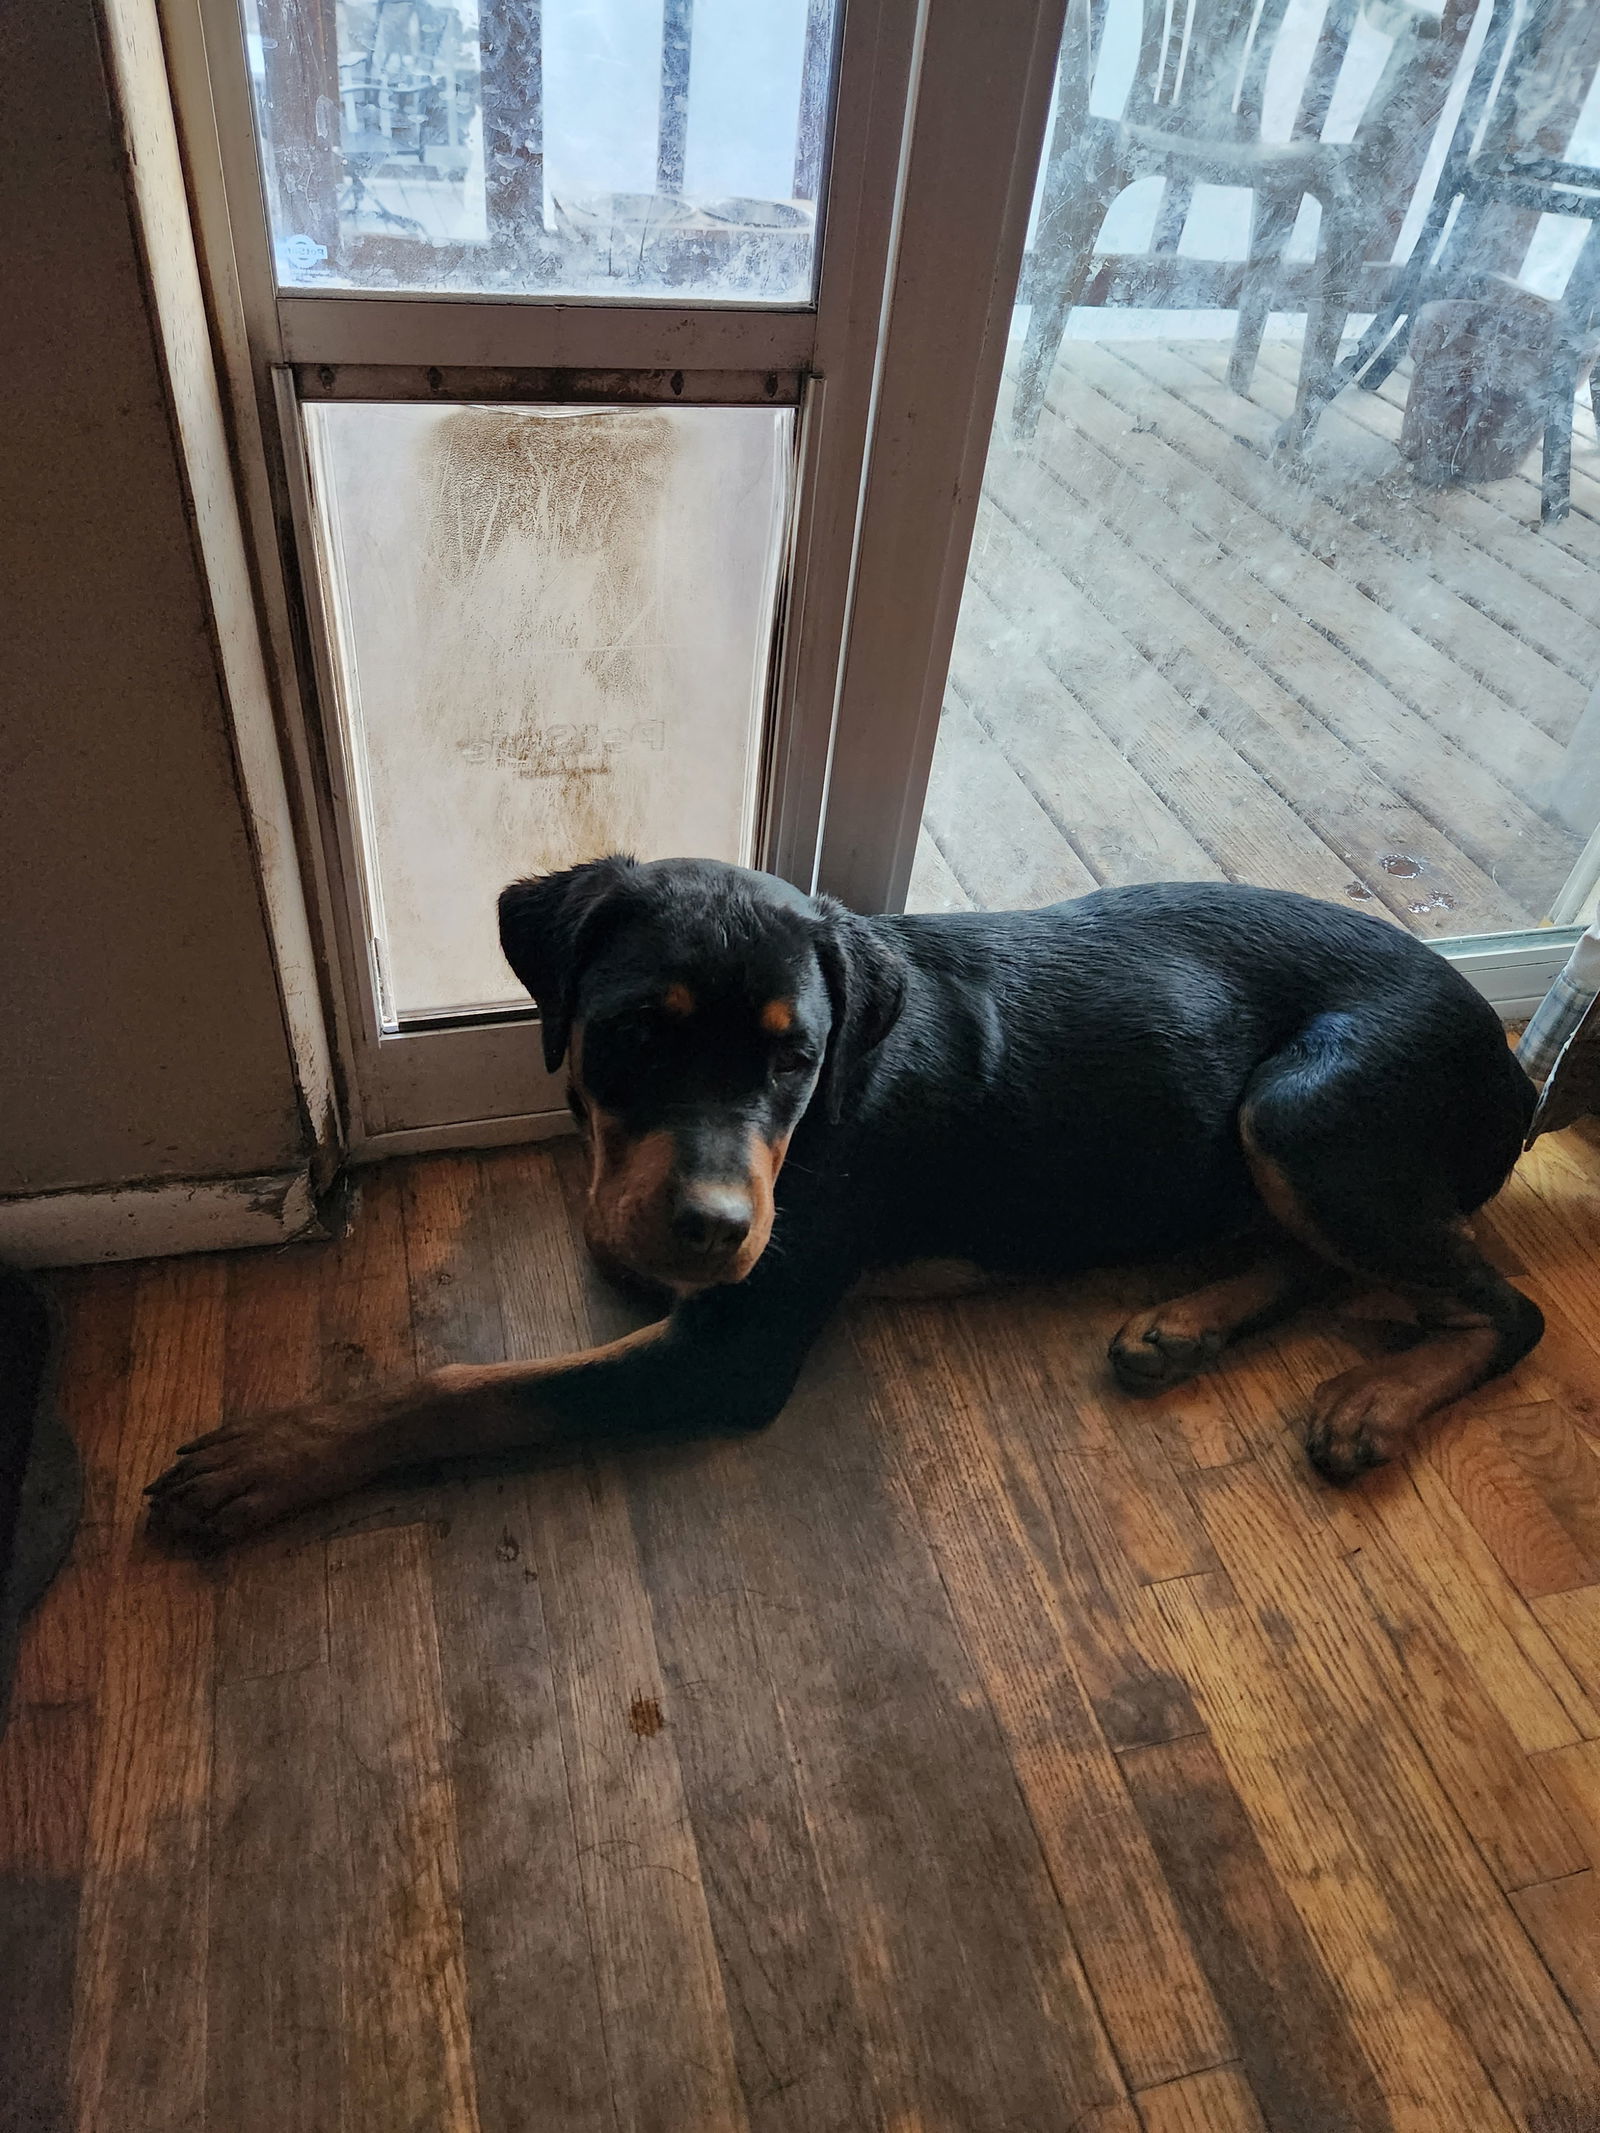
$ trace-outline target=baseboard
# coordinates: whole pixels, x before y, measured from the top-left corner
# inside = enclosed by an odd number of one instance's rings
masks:
[[[352,1143],[348,1156],[351,1164],[371,1164],[397,1156],[448,1151],[471,1151],[541,1141],[573,1134],[577,1130],[571,1113],[565,1109],[378,1133]]]
[[[318,1209],[308,1169],[238,1177],[156,1180],[130,1186],[0,1198],[0,1263],[21,1267],[62,1266],[264,1246],[285,1242],[314,1229]]]

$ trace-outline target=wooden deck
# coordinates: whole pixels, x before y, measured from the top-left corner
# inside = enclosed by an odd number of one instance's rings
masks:
[[[1351,1326],[1308,1320],[1156,1403],[1118,1395],[1102,1361],[1108,1332],[1151,1291],[1138,1274],[953,1304],[856,1304],[818,1349],[784,1418],[757,1438],[380,1487],[203,1566],[160,1557],[140,1533],[140,1490],[180,1442],[233,1411],[397,1381],[422,1365],[572,1349],[625,1322],[585,1269],[570,1209],[583,1173],[577,1144],[396,1163],[366,1174],[354,1230],[336,1243],[79,1273],[60,1282],[70,1335],[60,1402],[86,1458],[87,1514],[72,1562],[29,1630],[0,1757],[0,2127],[18,2133],[1216,2133],[1597,2133],[1600,2109],[1600,1143],[1585,1129],[1539,1142],[1484,1229],[1550,1317],[1547,1341],[1389,1468],[1341,1496],[1314,1482],[1292,1434],[1313,1382],[1352,1359]]]
[[[1029,905],[1119,882],[1164,878],[1248,880],[1361,903],[1431,937],[1521,929],[1544,921],[1594,826],[1556,810],[1568,745],[1600,670],[1600,453],[1587,407],[1578,428],[1571,519],[1547,531],[1538,527],[1537,454],[1516,478],[1436,493],[1418,487],[1397,450],[1408,368],[1377,396],[1348,391],[1328,414],[1300,472],[1272,463],[1271,436],[1292,402],[1297,350],[1269,341],[1248,400],[1225,387],[1226,343],[1067,342],[1033,443],[1010,447],[1003,403],[985,486],[910,902],[913,909]]]

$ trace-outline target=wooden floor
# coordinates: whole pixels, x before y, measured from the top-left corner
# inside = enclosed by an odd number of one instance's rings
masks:
[[[1152,1405],[1116,1395],[1101,1364],[1107,1333],[1152,1280],[1108,1277],[1049,1296],[856,1307],[815,1358],[787,1415],[757,1441],[390,1487],[205,1568],[159,1558],[140,1535],[138,1492],[176,1444],[233,1410],[401,1379],[418,1364],[568,1348],[620,1322],[574,1246],[572,1147],[410,1161],[367,1173],[353,1231],[337,1244],[61,1276],[71,1327],[63,1400],[88,1462],[88,1517],[74,1561],[32,1628],[0,1761],[0,2113],[6,2127],[108,2133],[835,2133],[1594,2133],[1600,2100],[1600,1135],[1542,1142],[1485,1227],[1552,1318],[1549,1340],[1516,1374],[1481,1393],[1409,1463],[1338,1496],[1309,1479],[1292,1436],[1308,1387],[1351,1353],[1349,1329],[1317,1322]]]
[[[1580,411],[1570,519],[1539,529],[1536,454],[1516,478],[1433,493],[1418,487],[1397,450],[1407,374],[1376,395],[1347,391],[1330,411],[1298,473],[1269,460],[1274,431],[1293,402],[1296,348],[1268,342],[1248,400],[1227,390],[1225,342],[1067,342],[1034,441],[1011,446],[1004,399],[988,468],[912,894],[912,908],[1025,906],[1128,880],[1236,878],[1356,900],[1428,936],[1471,934],[1538,925],[1575,864],[1592,822],[1575,827],[1550,808],[1576,722],[1600,674],[1600,457],[1588,408]]]

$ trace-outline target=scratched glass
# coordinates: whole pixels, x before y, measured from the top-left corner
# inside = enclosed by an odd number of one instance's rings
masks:
[[[527,1003],[498,953],[494,899],[508,880],[623,849],[645,858],[693,853],[746,863],[751,856],[769,662],[791,476],[793,414],[770,409],[603,409],[343,404],[306,407],[321,569],[334,640],[341,750],[359,844],[375,974],[385,1024]]]
[[[643,295],[779,305],[810,300],[826,157],[837,0],[308,0],[242,0],[279,281],[283,286],[519,296]]]
[[[1072,0],[912,885],[912,908],[1029,905],[1133,880],[1232,878],[1292,888],[1374,912],[1431,939],[1585,922],[1600,885],[1600,467],[1588,378],[1600,330],[1600,8],[1581,0],[1443,0],[1431,9],[1376,0]]]

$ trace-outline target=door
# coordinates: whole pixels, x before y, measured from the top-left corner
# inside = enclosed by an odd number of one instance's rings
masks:
[[[566,1115],[495,939],[494,896],[508,880],[614,850],[706,853],[814,880],[917,21],[907,1],[782,0],[754,9],[718,0],[204,0],[186,36],[180,7],[169,22],[200,216],[231,376],[265,595],[322,866],[324,916],[357,1152],[537,1133]]]
[[[822,865],[826,884],[865,907],[986,908],[1034,904],[1128,881],[1231,878],[1302,890],[1402,924],[1458,959],[1509,1015],[1532,1008],[1593,905],[1600,862],[1600,457],[1584,374],[1596,329],[1593,167],[1600,162],[1600,13],[1571,0],[1525,11],[1500,0],[1450,0],[1432,17],[1356,5],[1108,0],[986,13],[935,0],[930,14],[871,481],[860,543],[858,606],[894,588],[894,628],[851,643]],[[1565,515],[1540,518],[1551,462],[1571,452]],[[1387,355],[1353,381],[1353,362],[1388,320]]]

